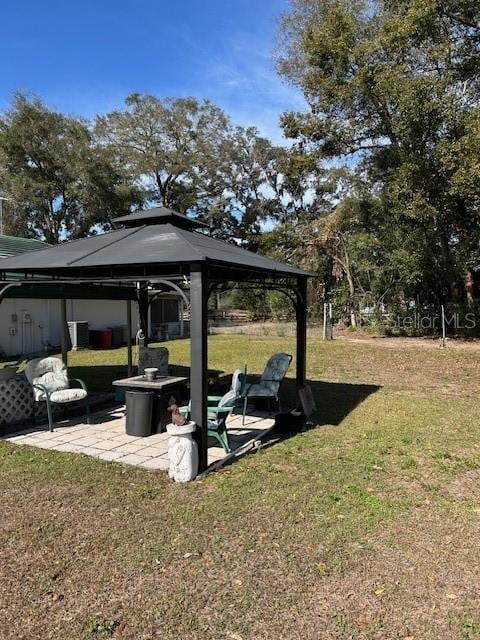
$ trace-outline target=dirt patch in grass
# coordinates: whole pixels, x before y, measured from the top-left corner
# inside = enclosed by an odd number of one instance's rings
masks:
[[[424,640],[436,640],[440,638],[467,638],[463,627],[471,620],[479,619],[480,609],[477,595],[480,585],[480,569],[477,560],[477,542],[480,531],[480,521],[478,517],[472,520],[453,510],[443,512],[440,518],[438,511],[426,506],[393,527],[386,527],[367,541],[365,550],[360,550],[348,560],[340,577],[329,576],[310,599],[305,608],[309,621],[310,630],[305,637],[338,638],[412,638]]]
[[[451,348],[456,349],[463,349],[469,351],[476,351],[480,350],[480,340],[465,340],[453,338],[447,338],[446,343],[446,347],[444,347],[439,337],[391,337],[370,335],[367,333],[350,333],[346,330],[338,333],[337,339],[359,344],[375,345],[377,347],[391,349],[408,349],[412,348],[433,349],[447,349]]]
[[[480,469],[472,469],[474,470],[469,470],[455,478],[447,485],[446,489],[448,493],[456,498],[464,500],[474,500],[478,502],[479,508],[479,514],[480,512]]]

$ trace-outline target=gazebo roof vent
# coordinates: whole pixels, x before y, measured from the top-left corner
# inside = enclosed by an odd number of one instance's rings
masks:
[[[112,219],[113,224],[117,227],[121,226],[125,228],[129,228],[150,225],[159,225],[169,223],[177,227],[188,230],[192,230],[200,228],[208,228],[208,225],[190,218],[180,213],[165,207],[157,207],[132,214]]]

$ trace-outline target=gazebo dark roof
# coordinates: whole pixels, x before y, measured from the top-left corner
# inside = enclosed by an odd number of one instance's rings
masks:
[[[166,207],[156,207],[144,211],[116,218],[112,220],[115,226],[132,227],[141,226],[147,224],[160,224],[168,222],[172,222],[176,226],[186,229],[203,228],[208,228],[208,225],[190,218]]]
[[[262,276],[294,277],[308,274],[297,268],[271,259],[187,228],[190,223],[198,224],[186,217],[166,209],[161,208],[117,219],[116,224],[125,224],[125,228],[20,255],[0,261],[0,271],[7,271],[71,277],[87,276],[92,273],[106,275],[106,271],[137,267],[131,275],[138,275],[146,268],[145,275],[151,275],[156,271],[168,273],[182,266],[187,266],[193,263],[206,263],[213,267],[253,272]],[[140,225],[136,224],[140,220],[144,222]]]

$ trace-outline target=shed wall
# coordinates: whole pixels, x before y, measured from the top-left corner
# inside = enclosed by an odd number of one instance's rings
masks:
[[[0,351],[9,356],[25,354],[44,351],[47,345],[59,346],[61,342],[60,309],[60,300],[19,299],[7,298],[0,305]],[[67,304],[67,320],[85,320],[89,322],[89,329],[99,329],[127,324],[126,301],[117,301],[69,300]],[[136,335],[138,320],[138,306],[132,302],[132,337]]]

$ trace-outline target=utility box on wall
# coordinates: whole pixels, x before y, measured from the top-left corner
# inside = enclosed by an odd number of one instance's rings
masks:
[[[70,338],[73,350],[85,348],[89,346],[89,325],[88,321],[69,321],[68,326]]]

